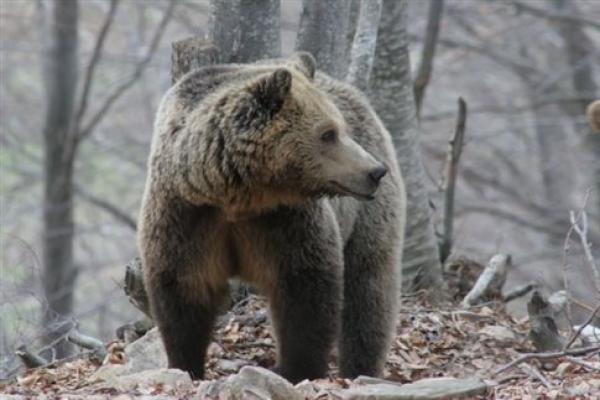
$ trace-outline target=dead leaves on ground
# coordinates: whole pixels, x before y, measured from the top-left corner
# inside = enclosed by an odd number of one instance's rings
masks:
[[[479,307],[468,310],[444,310],[434,309],[413,298],[404,300],[395,338],[386,363],[385,379],[406,383],[429,377],[464,377],[479,376],[494,384],[494,389],[485,399],[588,399],[600,393],[600,358],[597,354],[575,359],[561,358],[544,363],[534,360],[494,377],[493,371],[517,358],[520,353],[533,351],[527,337],[529,327],[527,320],[516,320],[500,308]],[[237,306],[220,319],[212,342],[208,350],[206,379],[217,379],[234,373],[245,365],[257,365],[269,368],[275,363],[275,343],[272,336],[264,299],[253,295],[245,304]],[[91,393],[85,386],[87,379],[98,367],[85,359],[61,363],[57,367],[29,370],[10,385],[0,386],[0,392],[21,394],[54,393]],[[333,361],[330,378],[311,381],[320,399],[328,398],[328,391],[355,385],[350,380],[339,378]],[[106,362],[118,364],[124,362],[123,343],[110,342]],[[174,393],[167,387],[138,388],[136,393],[149,395],[169,393],[182,397],[186,393]],[[109,388],[94,392],[113,396],[119,393]]]

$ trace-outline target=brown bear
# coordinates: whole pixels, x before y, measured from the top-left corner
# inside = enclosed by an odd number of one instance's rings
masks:
[[[252,284],[268,298],[278,352],[276,371],[292,382],[325,376],[330,352],[337,338],[341,375],[348,377],[381,374],[396,321],[404,229],[405,199],[404,188],[390,136],[362,94],[350,86],[315,71],[315,61],[308,53],[298,53],[288,60],[248,65],[215,65],[193,71],[184,76],[166,93],[157,113],[140,222],[139,240],[145,283],[154,317],[168,354],[169,366],[187,371],[195,378],[203,378],[206,351],[216,315],[228,291],[228,278],[237,277]]]

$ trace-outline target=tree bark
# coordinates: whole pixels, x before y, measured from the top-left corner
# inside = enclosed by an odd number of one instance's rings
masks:
[[[218,47],[221,62],[226,63],[237,62],[238,53],[240,46],[240,0],[210,0],[210,10],[208,26],[208,40]]]
[[[45,340],[49,343],[64,335],[69,328],[64,318],[73,312],[73,293],[77,272],[73,259],[73,159],[72,154],[65,154],[63,147],[71,138],[72,121],[78,78],[78,0],[53,0],[52,5],[52,16],[48,36],[51,42],[45,70],[47,107],[43,132],[45,148],[44,189],[44,219],[42,239],[43,245],[43,286],[45,297],[48,303],[43,315],[43,322],[47,333]],[[69,354],[70,345],[64,339],[55,347],[57,358]]]
[[[417,125],[410,70],[410,64],[408,48],[408,34],[406,28],[407,0],[384,0],[378,33],[374,64],[371,79],[371,98],[376,110],[392,136],[406,185],[408,198],[407,213],[410,217],[407,221],[403,260],[403,287],[409,292],[419,289],[429,289],[435,298],[442,294],[441,268],[431,215],[419,145],[419,132]]]
[[[242,63],[251,62],[262,59],[280,57],[281,53],[280,5],[280,0],[241,0],[240,7],[240,25],[241,37],[239,50],[237,61]]]
[[[208,65],[219,63],[219,51],[213,44],[207,41],[193,37],[172,43],[172,47],[171,62],[172,60],[171,71],[172,83],[176,82],[184,75],[190,71]]]
[[[350,59],[350,63],[346,77],[346,81],[364,91],[368,89],[377,39],[377,33],[381,12],[381,0],[362,0],[360,3],[360,8],[356,30],[352,45]]]
[[[346,0],[303,0],[300,24],[296,41],[296,50],[309,52],[315,57],[319,69],[336,78],[343,78],[344,64],[346,48],[346,36],[351,2]]]

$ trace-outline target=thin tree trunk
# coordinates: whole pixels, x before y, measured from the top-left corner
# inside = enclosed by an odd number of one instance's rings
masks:
[[[65,154],[62,147],[71,140],[71,124],[74,107],[78,77],[78,0],[53,0],[52,5],[52,20],[49,26],[48,36],[51,41],[49,55],[45,68],[47,107],[43,133],[45,145],[44,193],[43,258],[43,285],[45,297],[48,303],[43,315],[43,322],[47,332],[46,341],[51,342],[65,333],[69,327],[65,324],[64,317],[71,315],[73,308],[73,293],[77,270],[73,261],[73,161],[72,154]],[[70,346],[64,340],[55,347],[57,358],[68,354]]]
[[[569,197],[573,192],[574,184],[571,154],[567,150],[569,146],[565,130],[557,117],[561,115],[557,105],[548,105],[543,107],[533,107],[533,111],[535,135],[538,146],[539,162],[545,199],[550,207],[566,213],[570,205]],[[526,90],[532,104],[534,104],[541,98],[554,95],[560,92],[558,87],[554,85],[547,87],[541,92],[535,84],[525,77],[524,82]]]
[[[221,62],[226,63],[237,62],[238,53],[240,45],[240,0],[210,0],[210,11],[208,27],[208,40],[214,44],[218,49]]]
[[[280,0],[241,0],[240,7],[240,24],[241,38],[237,62],[251,62],[262,59],[279,57],[281,53],[280,7]]]
[[[442,294],[441,267],[425,182],[425,176],[420,154],[419,139],[413,94],[408,47],[408,36],[406,28],[407,0],[383,0],[374,64],[371,79],[371,98],[376,110],[393,137],[401,169],[406,183],[408,200],[407,213],[410,217],[407,221],[403,261],[403,285],[405,290],[412,291],[426,287],[438,300]]]
[[[296,41],[296,50],[309,52],[315,57],[319,69],[338,79],[343,77],[345,55],[346,51],[346,29],[348,22],[351,2],[346,0],[303,0],[300,24]]]
[[[431,76],[433,68],[433,61],[438,40],[444,4],[444,0],[430,0],[430,5],[426,30],[421,59],[417,74],[414,83],[414,92],[417,116],[420,117],[422,103],[425,95],[425,91]]]
[[[350,63],[346,77],[346,81],[354,85],[365,92],[368,88],[377,39],[377,33],[381,12],[381,0],[362,0],[360,4],[360,8],[356,31],[352,44]]]

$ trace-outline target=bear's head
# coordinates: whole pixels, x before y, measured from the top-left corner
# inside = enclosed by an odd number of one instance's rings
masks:
[[[197,184],[206,190],[210,190],[215,203],[235,213],[275,207],[321,196],[351,196],[363,200],[373,199],[381,179],[387,172],[386,167],[360,146],[349,134],[349,129],[341,113],[328,94],[318,88],[313,81],[315,70],[312,56],[301,52],[283,64],[248,66],[236,73],[232,83],[226,85],[204,102],[212,105],[203,111],[205,124],[201,129],[206,134],[205,159],[200,174],[205,184]]]

